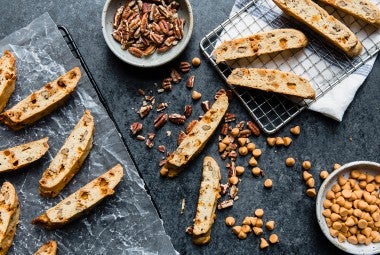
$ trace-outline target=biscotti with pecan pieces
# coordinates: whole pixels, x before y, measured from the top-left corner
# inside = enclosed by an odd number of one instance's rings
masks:
[[[16,232],[16,228],[19,221],[20,212],[20,208],[18,199],[15,188],[12,184],[8,182],[4,182],[1,188],[0,195],[0,214],[1,218],[0,223],[0,255],[5,255],[12,244],[14,236]]]
[[[173,177],[177,176],[186,165],[190,161],[197,155],[200,153],[216,129],[223,117],[227,110],[229,105],[228,98],[226,94],[221,94],[215,102],[210,109],[204,115],[194,126],[191,130],[179,145],[173,153],[168,156],[165,164],[160,171],[161,176]]]
[[[2,112],[6,105],[12,93],[14,92],[16,80],[16,59],[12,53],[6,50],[5,52],[4,50],[4,54],[0,59],[0,112]]]
[[[56,241],[52,240],[49,241],[41,246],[33,255],[56,255],[57,253],[57,245]]]
[[[319,0],[322,2],[330,5],[357,18],[358,18],[370,24],[380,27],[380,10],[374,3],[369,0],[359,0],[361,1],[353,0]]]
[[[104,199],[109,196],[114,194],[114,189],[121,180],[123,176],[123,167],[118,163],[117,165],[81,188],[63,200],[53,207],[49,209],[44,213],[33,220],[31,224],[39,224],[48,229],[53,229],[58,228],[77,218],[88,211]]]
[[[305,35],[301,32],[295,29],[276,29],[270,31],[254,34],[247,37],[239,38],[228,41],[225,41],[214,50],[213,54],[216,59],[216,63],[219,63],[223,61],[256,56],[292,49],[301,48],[306,46],[308,41]]]
[[[221,178],[220,169],[216,161],[210,156],[206,156],[204,159],[203,166],[202,179],[199,192],[199,196],[195,219],[194,220],[193,235],[192,240],[194,244],[201,245],[206,244],[210,241],[211,235],[211,229],[213,224],[216,217],[215,212],[218,200],[220,196],[220,182]]]
[[[287,72],[283,72],[278,70],[270,69],[244,68],[235,68],[232,72],[227,78],[227,82],[232,85],[249,88],[263,90],[263,91],[279,93],[285,95],[294,96],[306,99],[315,99],[315,91],[307,80],[293,73]]]
[[[26,166],[31,163],[41,158],[47,151],[49,147],[48,142],[48,137],[42,139],[20,145],[0,151],[0,173],[5,172],[16,170]]]
[[[325,38],[331,43],[348,55],[348,56],[353,57],[360,55],[362,48],[362,44],[351,30],[333,16],[328,14],[327,11],[322,8],[311,0],[273,0],[275,4],[287,14],[308,26]]]
[[[41,195],[47,197],[56,197],[59,193],[67,184],[79,170],[91,150],[93,143],[93,136],[95,128],[93,116],[89,110],[86,110],[84,114],[71,133],[60,150],[54,158],[42,176],[39,182],[39,190]]]
[[[63,104],[65,101],[74,90],[81,77],[81,73],[80,68],[76,67],[55,80],[45,85],[39,90],[34,92],[11,108],[0,114],[0,122],[8,126],[14,130],[18,130],[36,121],[49,114]]]

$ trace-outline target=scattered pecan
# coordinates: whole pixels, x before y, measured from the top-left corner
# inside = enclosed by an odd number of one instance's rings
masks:
[[[236,115],[231,113],[226,113],[224,117],[224,121],[228,123],[228,122],[232,122],[236,120]]]
[[[143,91],[140,87],[137,91],[139,95],[144,96],[145,96],[145,94],[144,89]]]
[[[170,75],[170,76],[172,79],[172,80],[175,84],[179,83],[182,79],[179,73],[174,69],[172,69]]]
[[[145,140],[145,137],[141,135],[138,135],[136,138],[138,139],[136,140],[143,141]]]
[[[164,103],[159,103],[157,106],[157,112],[163,111],[164,110],[168,107],[168,103],[162,102]]]
[[[187,234],[192,235],[193,235],[193,226],[188,226],[185,231]]]
[[[201,107],[204,112],[206,112],[210,110],[211,106],[209,101],[207,100],[208,101],[204,101],[201,103]]]
[[[192,120],[187,126],[185,130],[185,133],[188,134],[189,134],[194,127],[198,122],[198,120]]]
[[[181,208],[180,213],[183,214],[185,209],[186,201],[184,197],[181,202]]]
[[[233,150],[228,153],[228,157],[232,160],[236,160],[237,156],[237,152],[234,150]]]
[[[221,194],[224,195],[226,194],[229,188],[229,185],[227,184],[220,184],[221,190]]]
[[[166,149],[164,145],[159,145],[157,149],[161,152],[164,153]]]
[[[148,139],[153,140],[155,138],[156,134],[154,133],[148,133]]]
[[[256,136],[260,136],[260,130],[257,125],[253,122],[252,121],[248,121],[247,124],[248,129],[251,130],[252,133]]]
[[[186,120],[186,117],[183,115],[179,115],[181,114],[173,113],[175,114],[170,114],[169,117],[169,121],[170,121],[175,124],[180,125],[184,124]]]
[[[231,163],[228,164],[228,176],[229,178],[235,176],[236,176],[236,169],[235,164],[232,160]]]
[[[225,89],[221,89],[217,91],[214,98],[215,98],[216,101],[222,94],[226,94],[226,93]]]
[[[151,139],[146,139],[145,143],[148,148],[152,148],[154,145]]]
[[[232,185],[229,190],[229,196],[231,199],[235,199],[236,198],[238,193],[238,189],[236,185]]]
[[[251,134],[251,130],[249,129],[245,129],[241,131],[240,132],[238,136],[240,138],[245,137],[243,138],[248,138]]]
[[[187,135],[186,134],[186,133],[181,130],[180,131],[178,135],[177,141],[177,145],[179,146]]]
[[[153,105],[144,105],[146,106],[142,106],[139,110],[138,113],[142,119],[143,118],[146,117],[149,113],[153,107],[151,106]]]
[[[245,126],[245,122],[243,121],[239,122],[236,126],[236,128],[238,128],[241,132],[243,130]]]
[[[154,123],[154,127],[155,129],[159,129],[165,125],[165,124],[168,120],[168,114],[160,113],[162,114],[160,114],[155,118]]]
[[[191,75],[186,82],[186,87],[190,89],[194,87],[194,85],[195,75]]]
[[[162,82],[162,88],[165,90],[171,90],[172,86],[171,81],[172,83],[172,78],[168,77],[169,78],[165,78]]]
[[[229,127],[227,123],[225,123],[222,125],[221,132],[220,131],[221,135],[225,135],[224,136],[228,134]]]
[[[143,126],[142,123],[137,122],[133,123],[130,127],[131,132],[134,136],[135,135],[142,130]]]
[[[192,106],[190,105],[185,105],[184,112],[185,117],[188,118],[191,116],[192,112]]]
[[[180,62],[180,64],[179,69],[180,69],[182,73],[188,73],[190,70],[191,66],[189,62],[183,61],[184,62]]]
[[[156,97],[147,95],[144,97],[146,101],[151,102],[152,102],[156,99],[154,98]]]
[[[229,199],[224,201],[223,201],[219,203],[218,203],[217,207],[219,210],[227,208],[233,206],[234,202],[234,200],[233,199]]]

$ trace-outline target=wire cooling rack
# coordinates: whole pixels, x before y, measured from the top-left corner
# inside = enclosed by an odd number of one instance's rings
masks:
[[[272,93],[235,87],[227,84],[234,92],[264,132],[271,134],[277,131],[298,114],[321,97],[337,84],[364,64],[379,51],[380,43],[379,35],[376,28],[361,21],[356,20],[352,17],[325,5],[326,10],[347,25],[358,37],[364,46],[361,55],[352,59],[337,50],[306,27],[285,17],[279,8],[270,0],[256,0],[249,3],[205,36],[200,43],[201,49],[222,77],[226,80],[234,67],[250,67],[276,69],[293,72],[308,79],[316,91],[316,100],[303,100],[291,98]],[[278,28],[295,28],[304,32],[309,41],[308,46],[302,50],[292,50],[259,57],[255,59],[241,59],[224,63],[216,64],[215,59],[212,55],[213,50],[223,41]]]

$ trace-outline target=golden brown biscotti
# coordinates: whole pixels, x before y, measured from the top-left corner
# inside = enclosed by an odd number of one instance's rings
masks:
[[[201,245],[206,244],[210,241],[211,235],[211,229],[213,224],[216,217],[215,210],[216,210],[217,202],[220,196],[220,182],[221,178],[220,169],[216,161],[212,157],[206,156],[204,159],[203,166],[202,179],[199,192],[199,196],[195,219],[194,220],[193,235],[192,240],[194,244]]]
[[[360,55],[362,49],[362,45],[361,43],[353,32],[341,22],[331,15],[325,10],[311,0],[273,0],[276,5],[289,15],[308,26],[325,38],[331,43],[348,55],[348,56],[353,57]]]
[[[31,224],[39,224],[48,229],[53,229],[58,228],[77,218],[88,211],[104,199],[109,196],[114,194],[114,189],[121,180],[123,176],[123,167],[118,163],[117,165],[81,188],[63,200],[53,207],[49,209],[44,213],[33,220]]]
[[[369,0],[359,0],[361,1],[355,0],[319,0],[322,2],[330,5],[334,7],[355,17],[375,26],[380,27],[380,11],[378,7],[374,3]]]
[[[79,170],[91,150],[93,143],[93,135],[95,130],[93,117],[90,111],[86,110],[83,116],[79,121],[67,139],[62,147],[43,174],[39,182],[39,190],[41,195],[45,197],[56,197],[59,193],[67,184]]]
[[[301,32],[295,29],[276,29],[271,31],[254,34],[247,37],[239,38],[224,42],[214,50],[213,54],[216,58],[216,63],[219,63],[223,61],[256,56],[292,49],[301,48],[306,46],[308,41],[305,35]]]
[[[41,158],[47,151],[49,147],[48,142],[48,137],[42,139],[20,145],[0,151],[0,173],[5,172],[16,170],[26,166],[31,163]]]
[[[36,121],[49,114],[63,104],[64,102],[74,90],[81,76],[80,68],[76,67],[55,80],[45,85],[39,90],[34,92],[11,108],[0,114],[0,122],[8,126],[14,130],[18,130]]]
[[[4,182],[1,188],[0,195],[0,255],[5,255],[12,244],[13,240],[16,230],[17,225],[19,221],[20,212],[20,208],[17,195],[14,186],[8,182]]]
[[[244,68],[235,68],[232,72],[227,78],[227,82],[232,85],[249,88],[263,90],[263,91],[279,93],[285,95],[294,96],[306,99],[315,99],[315,91],[307,80],[293,73],[287,72],[283,72],[278,70],[270,69]]]
[[[41,246],[33,255],[56,255],[57,253],[57,245],[56,241],[52,240],[50,240]]]
[[[194,126],[188,134],[179,145],[173,153],[169,155],[165,164],[160,171],[161,176],[173,177],[177,176],[187,163],[191,160],[202,151],[207,142],[214,132],[222,119],[228,108],[228,98],[226,94],[222,94],[215,102],[210,109],[204,115]]]
[[[6,105],[12,93],[14,92],[16,80],[16,59],[12,53],[6,50],[5,52],[4,50],[4,54],[0,59],[0,112],[2,112]]]

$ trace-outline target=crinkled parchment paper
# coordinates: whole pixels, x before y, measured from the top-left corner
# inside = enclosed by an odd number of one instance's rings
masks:
[[[0,176],[1,183],[6,180],[15,185],[21,205],[21,216],[13,244],[8,254],[32,254],[45,242],[52,239],[58,241],[59,254],[177,254],[164,230],[163,225],[138,173],[113,123],[107,114],[83,69],[82,77],[76,90],[63,107],[33,125],[15,133],[4,126],[0,126],[0,150],[44,137],[49,137],[50,150],[42,159],[23,169]],[[13,33],[0,41],[1,52],[7,49],[13,52],[17,59],[17,77],[16,89],[8,104],[10,107],[31,93],[75,66],[80,66],[80,63],[72,54],[56,25],[46,12],[27,26]],[[41,198],[38,191],[38,182],[42,174],[73,128],[84,112],[86,108],[91,110],[96,122],[95,127],[94,146],[80,171],[56,199]],[[113,166],[121,162],[126,174],[116,189],[115,196],[106,199],[89,213],[61,229],[50,231],[31,224],[31,220]]]

